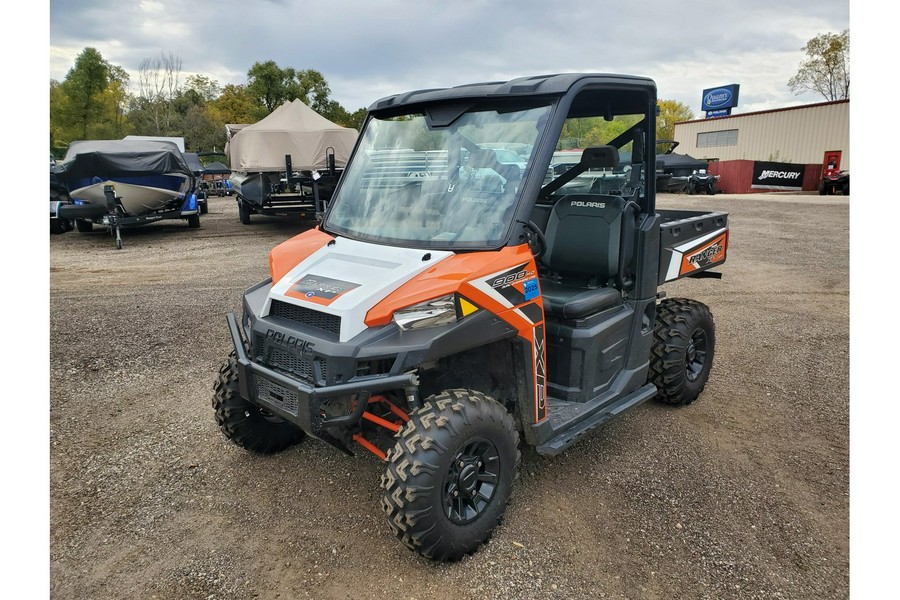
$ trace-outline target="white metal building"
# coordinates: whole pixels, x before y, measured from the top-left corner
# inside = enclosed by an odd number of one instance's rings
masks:
[[[675,152],[700,159],[725,161],[736,160],[767,161],[802,164],[823,164],[826,152],[839,154],[840,169],[849,170],[850,159],[849,134],[849,99],[800,106],[676,123],[673,137],[679,144]]]

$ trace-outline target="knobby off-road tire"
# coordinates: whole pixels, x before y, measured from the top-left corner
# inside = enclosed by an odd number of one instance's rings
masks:
[[[490,537],[505,511],[519,462],[518,437],[512,417],[503,406],[488,396],[477,391],[454,389],[431,396],[425,400],[422,407],[410,414],[410,420],[398,434],[399,440],[387,455],[388,466],[380,482],[384,492],[381,504],[393,532],[407,547],[432,560],[452,561],[474,551]]]
[[[263,410],[240,397],[238,380],[237,361],[233,352],[220,369],[215,385],[212,406],[215,410],[215,418],[222,432],[233,442],[250,451],[260,454],[272,454],[285,449],[302,441],[305,436],[304,432],[292,424]]]
[[[715,326],[711,312],[706,305],[693,300],[673,298],[663,300],[658,304],[654,332],[654,341],[650,363],[650,380],[658,389],[656,400],[673,405],[686,405],[694,401],[704,389],[712,366],[715,346]]]

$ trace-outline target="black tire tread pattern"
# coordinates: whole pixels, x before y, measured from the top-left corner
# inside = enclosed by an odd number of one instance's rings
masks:
[[[243,399],[239,393],[237,362],[233,352],[220,369],[214,387],[214,396],[212,402],[218,426],[225,435],[236,444],[252,452],[260,454],[273,454],[301,442],[305,436],[304,432],[292,424],[285,421],[275,422],[266,418],[259,408]]]
[[[711,312],[705,304],[689,299],[671,298],[662,300],[657,307],[653,347],[650,359],[650,380],[659,389],[655,400],[672,405],[686,405],[692,403],[702,392],[708,379],[714,355],[715,327]],[[696,327],[706,324],[708,346],[705,371],[696,382],[689,382],[685,372],[685,349]]]
[[[425,400],[422,407],[410,414],[410,420],[397,435],[399,439],[387,455],[388,466],[380,482],[384,491],[381,504],[393,532],[404,545],[432,560],[453,561],[478,549],[490,536],[502,517],[519,463],[518,437],[512,417],[502,405],[483,393],[470,390],[456,389],[442,392]],[[473,428],[485,425],[501,433],[506,439],[494,440],[499,445],[508,443],[514,453],[513,468],[502,470],[492,505],[484,515],[471,525],[460,527],[448,522],[445,516],[435,509],[435,488],[440,487],[444,474],[441,464],[448,452],[453,453],[454,440]]]

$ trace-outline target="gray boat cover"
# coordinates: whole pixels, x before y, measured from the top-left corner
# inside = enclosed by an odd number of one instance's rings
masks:
[[[194,175],[176,144],[168,141],[136,140],[90,140],[71,142],[63,161],[57,164],[55,172],[58,179],[66,183],[90,177],[116,177],[182,173],[189,177]]]
[[[300,100],[296,99],[277,107],[269,116],[255,124],[246,126],[232,136],[229,142],[228,149],[230,163],[232,171],[253,172],[276,172],[285,170],[285,156],[290,155],[293,170],[313,170],[326,168],[326,154],[333,148],[336,168],[345,167],[359,134],[355,129],[342,127],[321,116]]]
[[[196,175],[200,175],[204,173],[206,169],[202,164],[199,158],[199,154],[184,152],[183,155],[188,165],[192,171]]]
[[[204,167],[204,174],[228,174],[232,171],[228,167],[220,162],[214,162],[209,164]]]

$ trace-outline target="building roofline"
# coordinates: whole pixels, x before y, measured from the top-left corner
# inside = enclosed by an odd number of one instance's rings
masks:
[[[726,116],[703,119],[696,119],[688,121],[683,121],[675,123],[675,125],[711,121],[720,121],[728,119],[732,119],[756,115],[797,110],[845,103],[849,103],[849,99],[842,100],[829,101],[818,103],[808,104],[789,107],[765,110]]]

